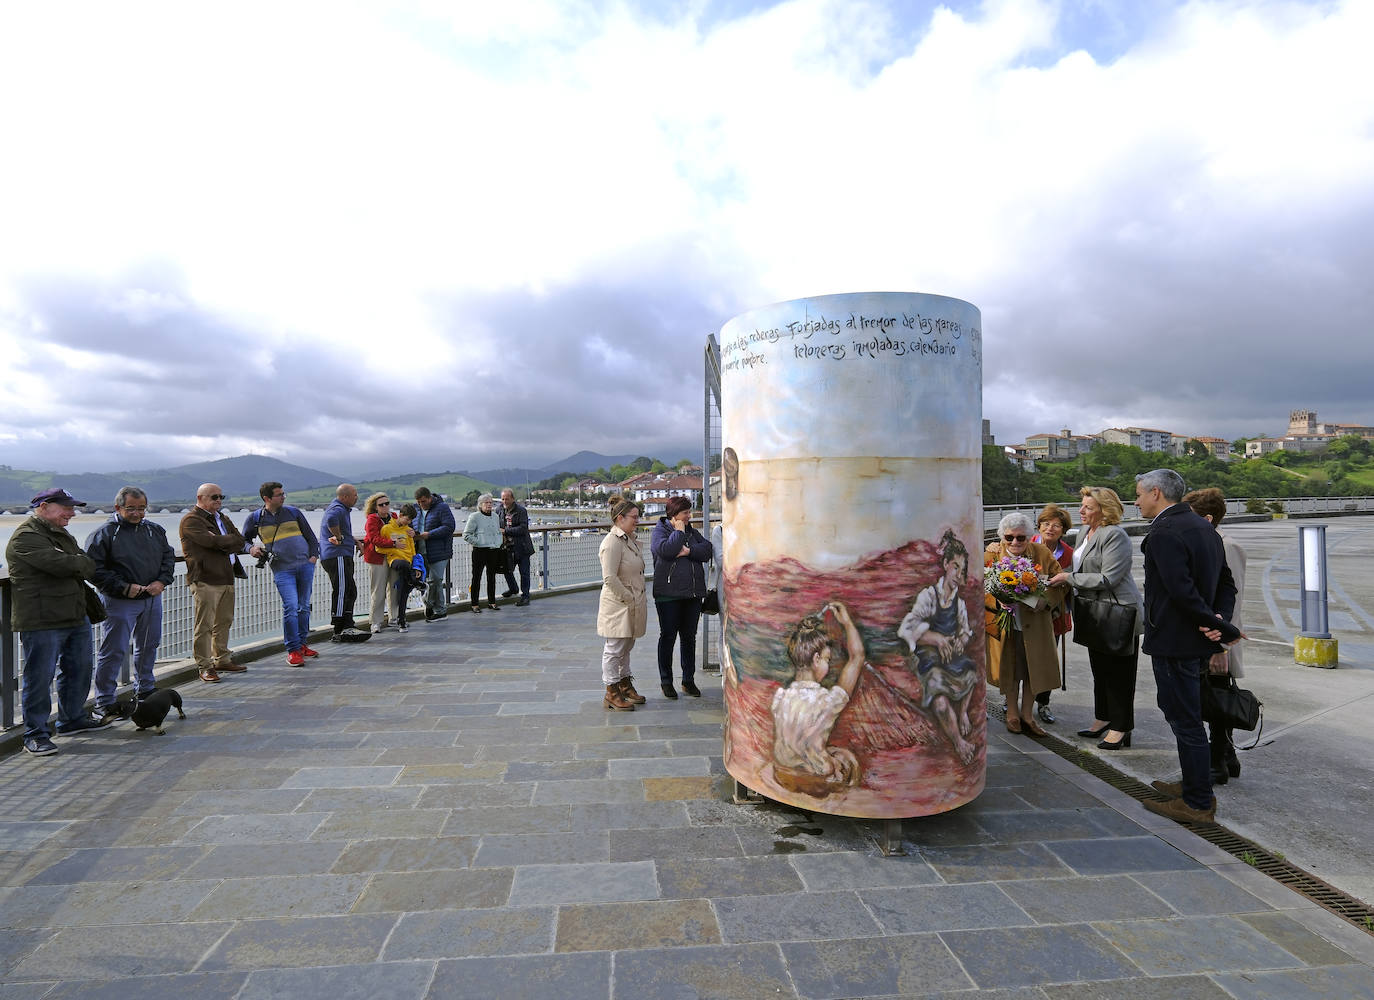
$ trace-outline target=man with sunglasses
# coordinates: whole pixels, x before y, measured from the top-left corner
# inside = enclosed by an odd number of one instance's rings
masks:
[[[248,553],[249,548],[242,535],[229,518],[222,515],[223,490],[217,485],[208,483],[198,487],[195,507],[183,517],[178,528],[187,567],[187,583],[194,599],[193,654],[201,679],[208,683],[220,682],[220,672],[242,672],[247,668],[232,661],[229,648],[229,634],[234,615],[235,579],[248,576],[237,556]]]

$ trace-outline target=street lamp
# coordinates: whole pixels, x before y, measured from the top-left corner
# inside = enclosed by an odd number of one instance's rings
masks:
[[[1295,662],[1299,664],[1334,669],[1338,659],[1337,641],[1329,632],[1326,544],[1326,524],[1304,524],[1298,528],[1301,613],[1301,631],[1294,641]]]

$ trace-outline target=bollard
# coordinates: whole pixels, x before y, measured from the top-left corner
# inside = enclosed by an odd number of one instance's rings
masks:
[[[1329,632],[1326,545],[1326,524],[1304,524],[1299,529],[1299,555],[1301,611],[1301,631],[1294,641],[1294,654],[1296,664],[1335,670],[1338,664],[1338,642]]]

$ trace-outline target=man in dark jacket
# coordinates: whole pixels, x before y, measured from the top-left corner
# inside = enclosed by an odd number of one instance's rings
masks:
[[[351,513],[358,500],[358,492],[354,484],[344,483],[337,486],[335,499],[327,506],[322,518],[320,535],[321,563],[330,579],[332,587],[331,610],[331,622],[333,629],[333,641],[356,642],[370,638],[370,633],[357,629],[354,620],[354,608],[357,598],[357,590],[354,572],[354,556],[361,551],[362,545],[353,535],[351,524]]]
[[[440,497],[436,497],[426,486],[419,486],[413,494],[419,508],[418,516],[413,526],[416,533],[417,551],[424,556],[427,575],[427,587],[425,595],[425,619],[430,622],[445,617],[449,610],[444,584],[447,568],[452,558],[456,522],[451,509]]]
[[[1221,538],[1208,522],[1182,501],[1187,486],[1176,471],[1160,468],[1137,477],[1136,502],[1141,514],[1153,522],[1143,546],[1145,573],[1143,650],[1152,657],[1158,704],[1175,735],[1182,774],[1177,796],[1164,803],[1145,801],[1146,809],[1179,821],[1212,822],[1216,813],[1210,778],[1210,748],[1201,717],[1201,687],[1211,655],[1220,649],[1216,637],[1231,643],[1242,636],[1229,621],[1237,595],[1225,558]],[[1169,783],[1155,783],[1166,792],[1176,791]]]
[[[22,657],[22,708],[25,728],[23,744],[26,751],[38,757],[58,753],[48,722],[52,707],[50,691],[56,676],[58,697],[57,733],[65,734],[102,727],[105,723],[86,713],[85,702],[90,689],[92,668],[92,639],[86,604],[87,582],[94,575],[95,565],[66,529],[78,506],[86,506],[62,489],[48,489],[31,499],[31,515],[13,532],[6,549],[13,600],[11,624],[20,637]]]
[[[530,602],[530,561],[534,548],[529,527],[529,518],[526,508],[516,502],[512,489],[506,488],[501,491],[501,506],[498,512],[498,517],[506,545],[511,549],[511,555],[520,575],[519,597],[515,606],[527,606]],[[502,597],[508,597],[517,592],[514,573],[505,571],[507,588]]]
[[[243,672],[247,667],[232,662],[228,635],[234,618],[235,581],[247,575],[238,557],[249,550],[239,530],[221,512],[224,491],[216,484],[206,483],[198,487],[195,506],[181,520],[179,527],[182,550],[187,565],[186,578],[194,600],[193,654],[201,679],[208,683],[220,683],[220,672]]]
[[[136,700],[144,699],[155,691],[154,666],[162,632],[162,591],[174,580],[175,554],[161,525],[146,520],[147,494],[133,485],[120,488],[115,500],[116,511],[107,522],[88,536],[85,549],[95,564],[94,581],[107,612],[95,672],[95,715],[100,719],[117,719],[116,700],[118,675],[132,637],[135,653]]]

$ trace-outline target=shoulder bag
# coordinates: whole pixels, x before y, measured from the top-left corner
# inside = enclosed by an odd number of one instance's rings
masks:
[[[1118,656],[1130,655],[1135,649],[1136,621],[1138,610],[1135,605],[1122,605],[1117,602],[1114,589],[1108,586],[1112,601],[1084,598],[1075,593],[1072,604],[1073,630],[1073,643]]]
[[[1204,721],[1223,728],[1253,731],[1262,723],[1262,704],[1251,691],[1240,688],[1233,677],[1228,674],[1223,677],[1208,677],[1202,686],[1201,713]]]

